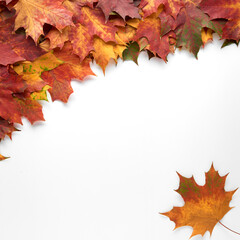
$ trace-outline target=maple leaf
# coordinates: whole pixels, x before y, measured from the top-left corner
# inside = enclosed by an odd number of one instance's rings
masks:
[[[37,0],[39,1],[31,0],[19,0],[14,7],[16,10],[15,30],[21,27],[25,28],[27,36],[31,36],[36,43],[41,34],[43,34],[43,24],[47,23],[54,26],[61,31],[65,26],[72,25],[72,13],[65,8],[62,4],[62,1],[58,0],[50,1],[52,0]]]
[[[217,22],[211,22],[209,16],[208,16],[198,8],[198,4],[199,0],[192,1],[184,0],[185,2],[185,7],[181,9],[181,10],[176,20],[176,30],[175,30],[177,38],[177,42],[176,46],[179,47],[183,47],[187,49],[194,54],[196,58],[200,48],[203,43],[202,40],[201,33],[203,28],[206,27],[221,35],[222,31],[222,24]]]
[[[223,33],[222,38],[225,39],[239,40],[240,38],[240,5],[239,0],[217,0],[219,1],[213,0],[203,0],[200,5],[201,9],[209,15],[211,19],[223,18],[229,20],[223,29]]]
[[[16,54],[20,57],[24,58],[25,60],[32,61],[36,58],[44,54],[44,51],[35,44],[33,40],[29,36],[26,40],[26,36],[25,33],[21,31],[19,34],[14,33],[14,19],[12,18],[4,21],[0,23],[0,33],[1,31],[0,39],[0,43],[8,44]]]
[[[165,12],[167,11],[162,11],[159,15],[159,17],[161,21],[161,36],[163,36],[173,30],[175,30],[176,26],[176,22],[174,18],[170,15]]]
[[[26,83],[30,92],[37,91],[39,91],[47,84],[42,80],[41,75],[44,71],[48,71],[53,69],[60,65],[61,64],[63,64],[63,61],[62,61],[55,57],[55,56],[52,52],[48,52],[35,60],[36,61],[30,62],[24,62],[17,66],[13,66],[16,73],[22,76],[22,78]]]
[[[137,42],[130,42],[132,43],[128,44],[127,49],[124,50],[123,55],[123,59],[126,60],[131,60],[135,62],[137,65],[138,63],[138,57],[140,52],[140,48]]]
[[[44,121],[43,113],[42,112],[42,108],[41,104],[36,101],[37,100],[32,99],[29,93],[25,92],[26,93],[16,94],[14,96],[14,100],[16,104],[18,111],[21,115],[22,116],[27,118],[30,122],[32,124],[37,121]]]
[[[79,23],[77,23],[75,28],[72,28],[69,34],[69,39],[71,42],[73,46],[73,52],[77,55],[79,56],[81,62],[87,55],[88,55],[91,50],[93,50],[93,35],[89,33],[88,28]]]
[[[48,38],[50,41],[49,50],[53,49],[57,47],[61,48],[63,47],[65,42],[69,40],[69,34],[70,28],[71,27],[67,26],[60,32],[58,29],[54,28],[49,31],[45,38]]]
[[[101,39],[97,37],[95,37],[94,40],[94,49],[93,56],[96,62],[102,69],[104,74],[105,74],[105,70],[110,60],[111,59],[115,59],[113,60],[117,61],[117,57],[114,50],[114,45],[111,43],[107,43],[105,42]]]
[[[118,27],[118,30],[116,35],[116,39],[117,43],[121,45],[125,45],[131,41],[133,41],[134,38],[136,33],[136,29],[135,28],[128,25],[124,27]]]
[[[88,31],[92,35],[96,35],[98,36],[106,42],[111,41],[115,42],[115,34],[117,30],[117,28],[110,22],[105,22],[105,18],[103,12],[99,9],[92,9],[88,7],[83,7],[81,8],[80,23],[83,25],[87,27]]]
[[[231,208],[229,205],[233,195],[237,189],[233,191],[227,192],[224,189],[224,187],[227,175],[221,177],[212,165],[209,171],[205,174],[205,178],[206,182],[204,186],[201,186],[196,183],[193,177],[189,178],[186,178],[178,174],[180,179],[180,183],[179,187],[176,191],[181,195],[185,203],[184,207],[175,207],[170,211],[162,214],[170,218],[176,224],[175,229],[179,227],[186,226],[191,226],[193,230],[191,237],[199,234],[204,235],[207,230],[211,234],[215,226],[224,216]]]
[[[154,55],[158,54],[164,61],[166,61],[167,56],[171,51],[170,49],[170,45],[168,41],[168,36],[162,37],[161,36],[161,21],[157,14],[155,13],[146,18],[141,22],[140,22],[134,38],[135,41],[143,37],[146,37],[149,43],[149,48],[148,48]]]
[[[65,102],[67,102],[69,97],[73,91],[71,85],[71,80],[73,79],[84,80],[85,77],[91,75],[96,75],[92,71],[90,67],[90,59],[86,59],[81,62],[78,56],[72,53],[72,46],[68,41],[64,46],[62,50],[58,50],[54,51],[54,55],[59,59],[65,63],[56,68],[50,71],[44,72],[42,75],[42,77],[47,84],[52,87],[48,90],[50,93],[53,101],[58,100]]]
[[[132,18],[140,18],[139,12],[138,14],[139,9],[134,5],[132,0],[110,0],[112,1],[106,0],[99,0],[97,5],[100,9],[101,8],[105,15],[106,19],[108,19],[110,13],[113,11],[117,12],[124,20],[126,16],[128,16]]]

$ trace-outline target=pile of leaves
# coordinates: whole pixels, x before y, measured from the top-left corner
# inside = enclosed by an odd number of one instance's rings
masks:
[[[0,140],[4,139],[7,134],[11,139],[12,132],[17,130],[15,124],[22,124],[22,117],[26,118],[32,123],[43,120],[42,107],[39,100],[47,100],[47,91],[49,92],[53,101],[58,100],[66,102],[73,91],[71,85],[71,80],[76,79],[82,81],[86,76],[94,75],[90,67],[90,62],[94,60],[101,67],[104,73],[108,63],[112,58],[117,63],[118,59],[137,61],[138,56],[141,51],[147,51],[150,57],[157,57],[166,62],[169,53],[174,53],[176,48],[185,48],[197,57],[199,49],[208,41],[212,39],[212,34],[217,33],[221,39],[225,39],[224,46],[234,42],[238,44],[240,37],[240,9],[239,0],[143,0],[137,1],[131,0],[3,0],[0,3]],[[5,159],[1,154],[0,159]]]

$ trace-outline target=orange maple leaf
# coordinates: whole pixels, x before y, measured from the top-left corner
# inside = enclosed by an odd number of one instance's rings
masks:
[[[206,182],[204,186],[201,186],[196,183],[193,177],[189,178],[186,178],[178,174],[180,179],[180,186],[176,191],[181,195],[185,202],[185,205],[182,207],[175,207],[170,211],[162,214],[170,218],[176,224],[175,229],[184,226],[191,226],[193,230],[191,237],[200,234],[203,236],[208,230],[211,234],[215,226],[224,216],[232,207],[229,207],[229,204],[232,199],[233,194],[235,193],[237,189],[233,191],[226,192],[224,189],[225,182],[227,175],[221,177],[212,165],[210,170],[206,174]]]

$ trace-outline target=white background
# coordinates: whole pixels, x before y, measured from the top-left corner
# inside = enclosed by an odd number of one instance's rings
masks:
[[[44,103],[44,114],[46,122],[37,124],[33,127],[25,120],[21,132],[13,133],[13,141],[5,140],[0,145],[2,154],[12,157],[0,163],[0,240],[7,240],[176,240],[185,240],[189,238],[192,231],[190,227],[184,227],[174,231],[174,223],[158,213],[168,211],[174,206],[181,206],[185,203],[174,190],[178,188],[179,181],[176,171],[187,177],[193,174],[198,184],[204,184],[204,172],[208,171],[212,162],[222,176],[229,172],[226,184],[226,190],[232,190],[240,186],[240,79],[239,75],[240,61],[240,49],[234,45],[220,50],[221,43],[217,40],[200,51],[198,61],[185,50],[170,56],[168,64],[158,59],[148,60],[145,53],[140,55],[139,66],[132,62],[119,62],[116,68],[112,63],[107,69],[105,78],[97,66],[93,64],[93,70],[99,77],[92,77],[84,83],[73,82],[74,93],[66,106],[62,102]],[[236,207],[224,216],[221,222],[240,233],[240,191],[237,191],[230,205]],[[233,234],[218,224],[213,231],[211,240],[239,239],[238,235]],[[203,238],[209,240],[209,232]],[[194,240],[202,239],[198,234]]]

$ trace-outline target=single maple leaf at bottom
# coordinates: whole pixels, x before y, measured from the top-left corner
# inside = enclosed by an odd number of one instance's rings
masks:
[[[180,187],[176,190],[183,198],[186,204],[182,207],[175,207],[170,211],[166,213],[160,213],[170,218],[176,224],[175,229],[179,227],[186,226],[191,226],[193,229],[192,237],[199,234],[204,235],[208,230],[211,234],[215,226],[224,216],[231,208],[229,204],[232,199],[232,197],[236,190],[228,192],[227,193],[224,189],[225,182],[227,175],[221,177],[212,165],[211,169],[206,174],[206,184],[203,186],[198,185],[193,178],[186,178],[178,174],[180,178]]]

